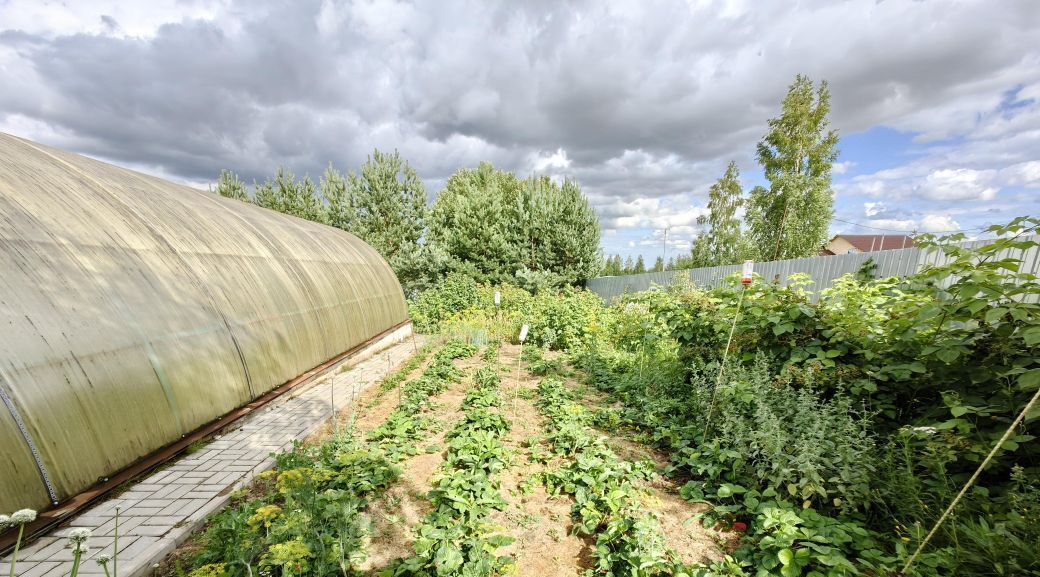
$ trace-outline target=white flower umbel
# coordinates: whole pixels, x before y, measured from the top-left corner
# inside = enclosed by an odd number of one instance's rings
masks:
[[[17,525],[30,523],[36,519],[37,513],[35,510],[29,509],[23,509],[18,511],[17,511],[10,516],[10,523],[13,525]]]
[[[108,567],[108,562],[112,561],[112,557],[107,554],[99,554],[95,559],[96,563],[101,566],[106,576],[107,577],[111,577]]]
[[[70,531],[68,537],[69,542],[74,545],[85,544],[91,536],[91,531],[86,528],[75,528]]]
[[[0,530],[6,529],[10,524],[11,526],[10,520],[10,516],[6,515],[0,514]]]

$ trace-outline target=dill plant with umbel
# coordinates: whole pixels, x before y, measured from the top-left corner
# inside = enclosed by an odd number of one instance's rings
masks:
[[[33,522],[36,518],[37,512],[31,509],[22,509],[13,513],[9,516],[4,515],[0,515],[0,531],[9,527],[18,527],[18,532],[10,563],[9,576],[14,577],[15,567],[19,550],[24,533],[24,526],[29,523]]]

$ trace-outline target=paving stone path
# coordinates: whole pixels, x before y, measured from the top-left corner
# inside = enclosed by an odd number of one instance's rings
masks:
[[[84,527],[92,531],[88,560],[81,562],[80,575],[103,575],[103,569],[92,559],[103,553],[112,554],[115,508],[120,506],[120,519],[118,569],[121,577],[148,575],[155,564],[171,552],[202,524],[207,516],[223,507],[234,490],[249,483],[255,474],[271,468],[274,464],[270,454],[289,447],[294,440],[304,439],[324,425],[330,417],[333,396],[337,410],[342,411],[369,385],[379,380],[413,354],[413,347],[422,346],[422,336],[416,336],[414,344],[411,337],[380,351],[373,356],[343,370],[335,369],[315,382],[288,393],[233,425],[233,430],[205,445],[202,449],[144,477],[126,491],[93,506],[20,552],[15,574],[20,577],[55,577],[69,575],[73,556],[66,537],[73,528]],[[0,569],[6,574],[10,560],[6,558],[0,561]]]

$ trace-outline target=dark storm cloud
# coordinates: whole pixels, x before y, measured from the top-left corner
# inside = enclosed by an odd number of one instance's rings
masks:
[[[0,83],[20,88],[0,91],[0,126],[29,122],[54,144],[193,181],[211,180],[221,168],[233,168],[248,180],[270,174],[278,163],[315,177],[331,161],[342,169],[355,168],[374,147],[399,149],[431,184],[440,182],[456,168],[483,160],[524,172],[537,168],[577,178],[607,215],[611,203],[646,198],[684,198],[693,203],[731,158],[750,169],[753,147],[796,72],[831,81],[834,126],[848,132],[882,123],[939,139],[972,131],[980,112],[999,105],[1001,95],[1016,86],[1034,87],[1040,80],[1034,43],[1040,24],[1040,4],[1033,2],[986,3],[802,2],[794,13],[786,4],[651,2],[615,3],[583,2],[498,3],[494,2],[360,3],[307,1],[232,2],[205,20],[173,15],[149,36],[118,33],[127,22],[99,12],[103,33],[0,31]],[[562,149],[567,162],[542,162]]]

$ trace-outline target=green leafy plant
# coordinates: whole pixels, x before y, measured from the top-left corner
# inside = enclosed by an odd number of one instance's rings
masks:
[[[505,466],[509,457],[501,438],[509,429],[509,423],[498,410],[501,403],[499,392],[500,376],[494,364],[478,368],[474,375],[474,385],[468,389],[462,405],[464,417],[447,435],[448,445],[444,462],[428,496],[433,508],[415,529],[416,538],[413,556],[397,561],[379,573],[384,576],[445,576],[488,577],[505,573],[511,569],[512,563],[508,557],[495,555],[494,551],[512,541],[509,537],[492,534],[486,520],[493,509],[504,509],[506,504],[500,493],[495,474]]]

